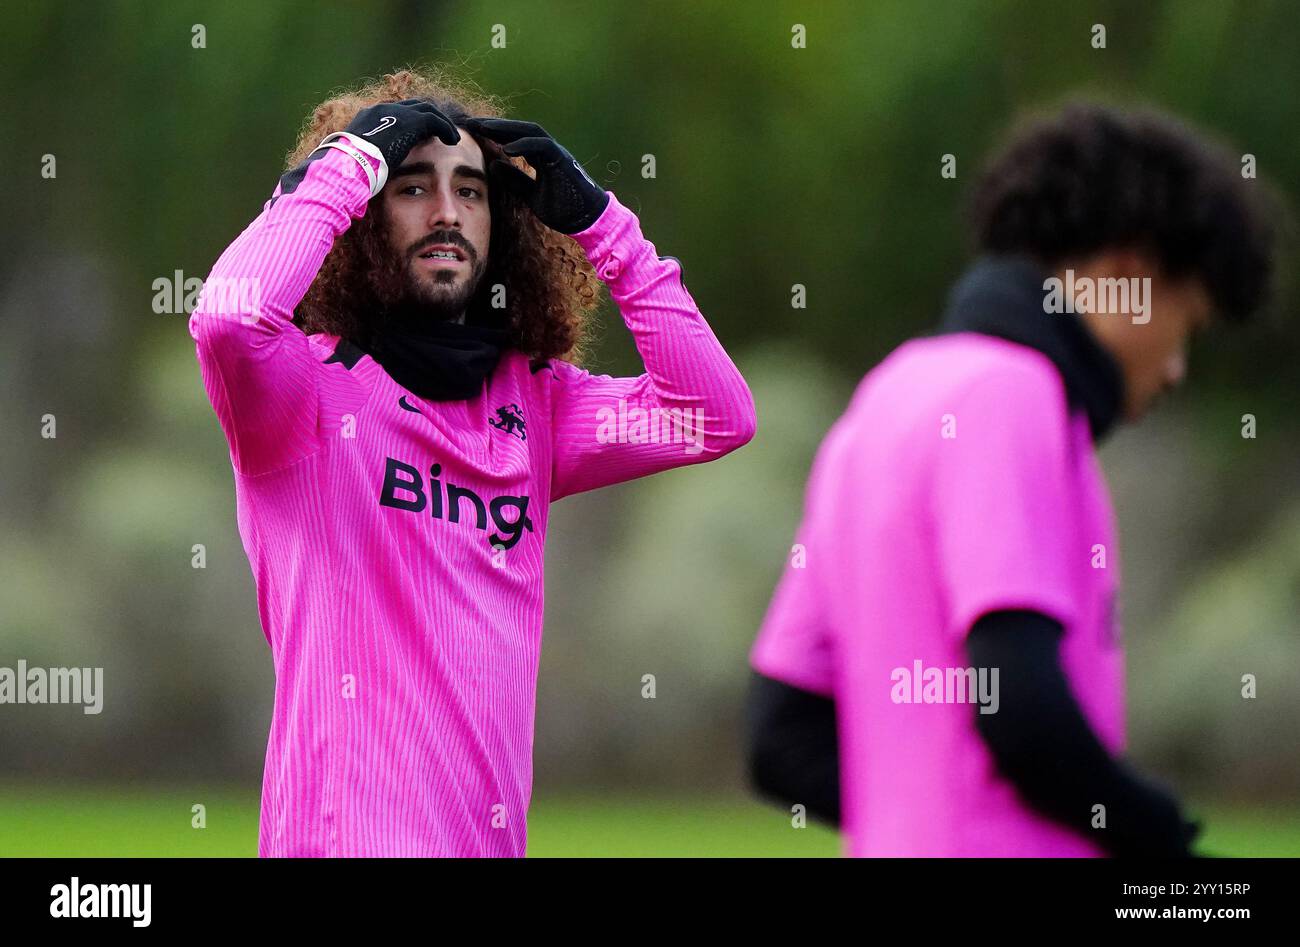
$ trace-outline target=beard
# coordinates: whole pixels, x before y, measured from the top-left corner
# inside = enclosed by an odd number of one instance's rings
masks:
[[[465,276],[445,271],[421,272],[418,268],[418,256],[411,256],[405,267],[402,296],[398,305],[407,312],[427,314],[427,319],[441,321],[462,321],[470,302],[476,293],[485,269],[485,261],[466,249],[470,264],[470,272]]]
[[[373,242],[363,250],[369,258],[369,287],[379,308],[391,317],[414,323],[463,321],[470,304],[477,292],[487,267],[487,258],[457,231],[440,230],[432,232],[405,248],[397,250],[386,240]],[[442,270],[422,271],[419,257],[429,246],[440,243],[455,246],[464,253],[470,268],[467,275]]]

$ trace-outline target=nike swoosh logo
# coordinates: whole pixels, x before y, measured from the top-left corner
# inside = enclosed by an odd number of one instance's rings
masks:
[[[391,127],[397,123],[397,119],[392,116],[385,116],[377,126],[369,132],[363,133],[363,137],[370,137],[386,129]]]
[[[574,167],[588,183],[594,186],[598,186],[576,159],[574,159],[573,162]]]
[[[399,406],[408,411],[422,414],[419,408],[408,403],[404,395],[399,397]]]

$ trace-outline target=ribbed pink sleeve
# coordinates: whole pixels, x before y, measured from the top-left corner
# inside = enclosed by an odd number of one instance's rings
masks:
[[[755,406],[746,383],[712,332],[682,282],[680,262],[658,256],[653,244],[642,235],[637,217],[611,194],[609,205],[594,225],[574,236],[606,285],[632,335],[647,372],[637,377],[596,376],[564,362],[553,363],[558,387],[553,394],[553,499],[677,467],[716,459],[751,440],[756,428]]]
[[[370,191],[361,168],[345,154],[332,150],[309,164],[305,176],[291,193],[282,195],[279,185],[261,213],[225,251],[213,267],[189,324],[206,390],[229,443],[234,467],[244,474],[256,474],[281,467],[313,452],[319,445],[319,375],[324,369],[319,356],[312,352],[308,337],[290,321],[294,309],[305,295],[334,242],[365,209]]]

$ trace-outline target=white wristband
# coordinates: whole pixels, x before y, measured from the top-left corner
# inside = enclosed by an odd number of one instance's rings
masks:
[[[337,149],[352,157],[364,170],[370,185],[370,197],[377,195],[385,185],[388,175],[388,168],[382,152],[372,143],[346,132],[336,132],[323,139],[318,147]],[[379,167],[377,172],[366,156],[378,159]]]

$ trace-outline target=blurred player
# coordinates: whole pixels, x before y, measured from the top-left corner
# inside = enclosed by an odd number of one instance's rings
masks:
[[[868,374],[815,457],[797,544],[752,653],[751,776],[760,792],[843,827],[851,854],[866,856],[1186,855],[1195,830],[1175,798],[1125,765],[1123,658],[1115,607],[1119,572],[1111,505],[1095,448],[1117,422],[1135,420],[1185,376],[1188,340],[1216,317],[1241,320],[1262,306],[1272,269],[1273,229],[1234,160],[1168,117],[1080,104],[1022,127],[982,176],[973,195],[973,234],[981,258],[957,281],[939,334],[901,345]]]

